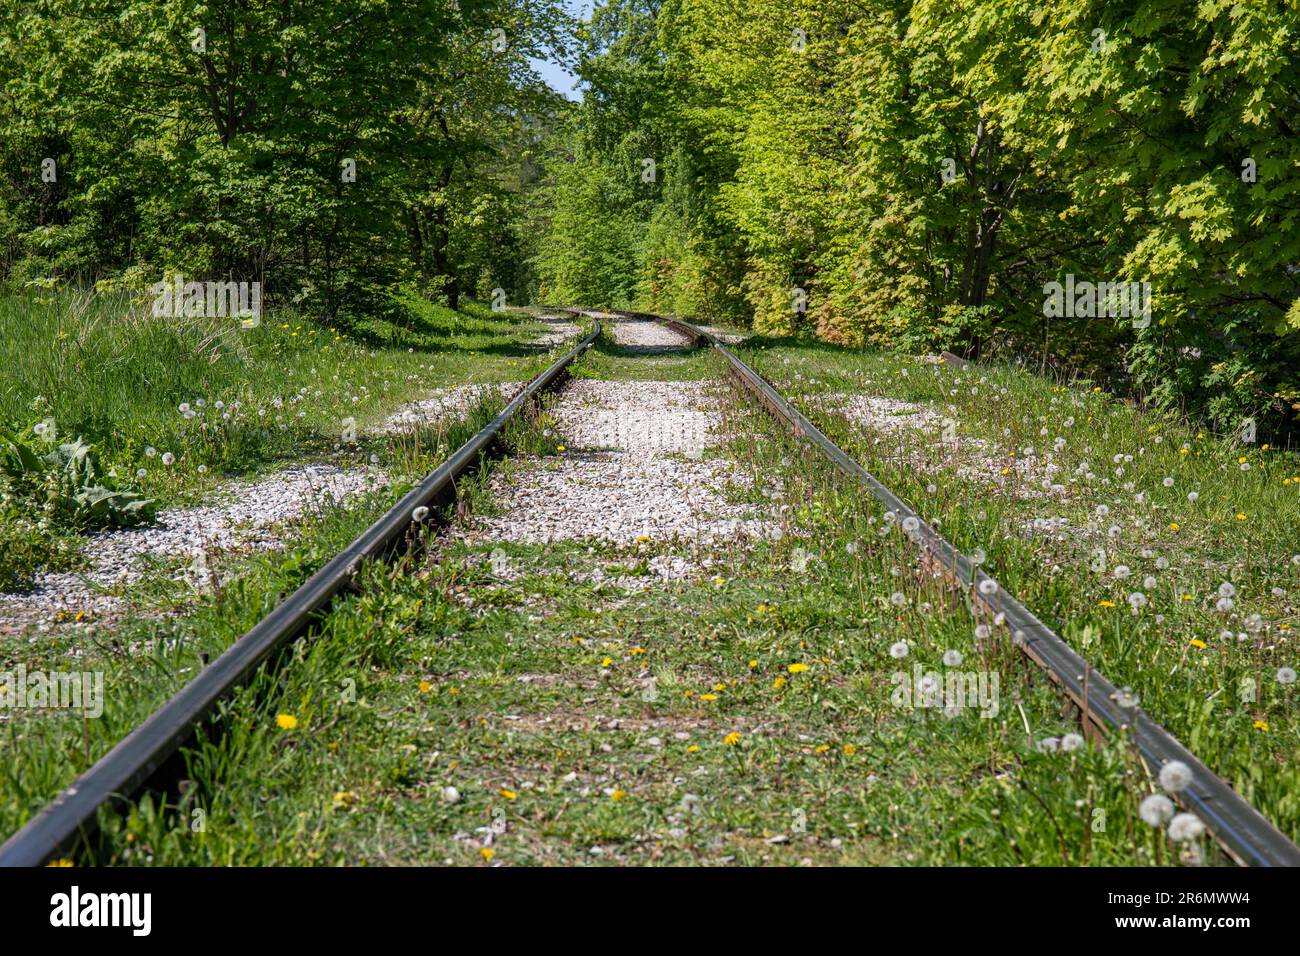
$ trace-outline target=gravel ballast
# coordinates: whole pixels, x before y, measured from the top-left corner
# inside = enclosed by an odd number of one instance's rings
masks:
[[[174,576],[201,588],[209,583],[208,555],[243,554],[274,549],[285,544],[284,525],[314,510],[329,507],[385,484],[384,476],[368,470],[345,470],[329,465],[305,465],[286,469],[254,482],[229,485],[222,492],[228,503],[162,511],[155,526],[90,534],[84,547],[91,566],[80,573],[42,573],[28,592],[0,594],[0,633],[19,633],[32,626],[41,631],[65,619],[102,622],[121,614],[130,602],[121,592],[145,577],[158,562],[183,565]]]

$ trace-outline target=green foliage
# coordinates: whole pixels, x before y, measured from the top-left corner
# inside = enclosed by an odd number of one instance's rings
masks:
[[[333,323],[381,311],[391,302],[374,291],[408,280],[450,303],[501,286],[519,302],[531,278],[519,268],[516,204],[527,173],[536,128],[549,125],[559,98],[539,80],[529,60],[565,56],[570,20],[558,0],[346,0],[293,4],[270,0],[162,4],[140,0],[46,0],[0,10],[0,281],[55,276],[96,280],[139,267],[138,284],[173,275],[263,282],[267,302],[294,304]],[[504,30],[504,49],[494,47],[494,29]]]
[[[49,514],[68,527],[78,530],[127,527],[153,520],[153,504],[136,492],[118,487],[117,482],[99,473],[97,458],[91,447],[80,438],[68,443],[63,443],[44,453],[11,432],[0,428],[0,469],[10,480],[14,489],[21,495],[30,499],[38,510]]]
[[[631,298],[640,307],[751,322],[758,331],[783,334],[805,325],[826,340],[912,349],[945,346],[973,355],[1000,350],[1107,378],[1165,407],[1192,407],[1228,431],[1252,415],[1266,431],[1287,429],[1300,411],[1300,109],[1294,39],[1300,30],[1297,5],[1099,0],[1044,4],[1030,0],[759,0],[741,5],[719,0],[621,1],[602,5],[585,36],[586,99],[565,139],[579,146],[553,152],[544,198],[552,225],[538,269],[556,291],[613,302],[630,293],[619,268],[640,276]],[[1123,318],[1045,317],[1045,286],[1068,275],[1082,282],[1150,282],[1154,321],[1142,329]],[[648,196],[636,192],[627,155],[656,157],[660,179]],[[807,311],[798,311],[796,289],[807,295]]]

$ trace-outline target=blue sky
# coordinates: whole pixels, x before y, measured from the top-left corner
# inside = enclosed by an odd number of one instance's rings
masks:
[[[558,65],[544,60],[533,59],[532,64],[544,81],[553,89],[572,100],[582,100],[581,92],[575,88],[576,77]],[[574,17],[584,19],[588,17],[593,6],[592,0],[565,0],[565,6]]]

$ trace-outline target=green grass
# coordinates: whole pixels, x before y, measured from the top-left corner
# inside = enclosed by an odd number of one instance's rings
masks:
[[[1293,839],[1300,838],[1300,723],[1295,719],[1296,687],[1279,681],[1278,670],[1300,666],[1294,639],[1299,582],[1300,458],[1293,454],[1208,434],[1194,424],[1152,414],[1100,392],[1087,382],[1056,382],[1007,366],[955,369],[897,356],[864,353],[786,340],[751,342],[742,352],[840,444],[968,553],[985,550],[988,570],[1114,682],[1134,688],[1144,708]],[[826,396],[856,392],[915,403],[955,422],[956,442],[942,443],[939,426],[918,437],[902,432],[911,460],[898,460],[896,436],[882,439],[852,422]],[[1061,490],[1050,494],[1014,476],[1027,451],[1052,454]],[[1033,521],[1064,517],[1071,531],[1057,537],[1035,531]],[[1223,581],[1235,587],[1234,607],[1224,612],[1215,607]],[[1127,599],[1140,591],[1148,602],[1135,611]],[[988,477],[962,477],[963,463]],[[1116,578],[1118,566],[1130,568],[1130,577]]]
[[[125,820],[107,815],[94,860],[129,864],[676,863],[739,864],[1156,864],[1176,861],[1175,847],[1136,818],[1136,804],[1151,788],[1122,737],[1066,753],[1043,752],[1040,741],[1076,730],[1051,685],[1014,647],[1002,627],[980,641],[964,593],[921,571],[903,536],[885,527],[878,508],[821,460],[794,443],[751,404],[724,408],[725,452],[735,463],[735,498],[785,506],[782,538],[747,548],[652,540],[621,548],[589,544],[442,546],[428,556],[368,570],[361,593],[346,597],[284,666],[238,694],[225,709],[224,737],[188,749],[188,787],[177,806],[138,800]],[[963,654],[960,670],[999,676],[998,712],[987,718],[968,706],[950,716],[895,700],[894,675],[916,663],[942,675],[949,650]],[[282,583],[281,571],[253,579],[234,617],[207,609],[189,620],[149,624],[173,674],[217,633],[247,624]],[[688,581],[638,592],[592,579],[592,571],[638,578],[657,553],[686,558],[696,571]],[[38,758],[75,753],[81,728],[52,723]],[[39,758],[23,779],[54,782]],[[910,649],[901,665],[888,650],[901,639]],[[313,546],[324,553],[343,536],[332,533]],[[511,462],[509,468],[547,467],[544,460]],[[125,728],[137,715],[123,712],[113,718]],[[1217,859],[1203,839],[1197,851]],[[277,567],[299,567],[292,554]],[[483,480],[471,500],[483,503]]]
[[[233,319],[153,318],[147,306],[120,294],[99,297],[65,290],[45,296],[0,294],[0,362],[6,370],[0,390],[0,424],[39,446],[82,437],[95,447],[102,472],[164,506],[194,500],[230,476],[248,474],[299,460],[329,458],[343,464],[367,461],[367,443],[343,440],[352,423],[360,434],[402,404],[450,384],[525,381],[546,365],[550,353],[530,345],[543,326],[517,313],[497,313],[473,303],[458,313],[415,299],[406,300],[406,325],[382,327],[373,319],[364,331],[368,340],[387,342],[383,347],[364,345],[337,330],[292,313],[269,313],[258,328],[244,329]],[[74,539],[0,484],[0,588],[22,587],[40,566],[67,567],[76,563]],[[43,423],[46,434],[38,439],[32,429]],[[39,560],[42,549],[54,556],[48,563]]]

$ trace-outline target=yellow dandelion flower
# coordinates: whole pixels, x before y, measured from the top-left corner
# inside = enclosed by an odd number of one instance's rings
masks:
[[[778,689],[784,687],[787,682],[786,678],[783,676],[778,676],[773,683],[773,688]]]
[[[602,660],[600,667],[608,667],[612,665],[613,661],[611,657],[607,656]]]
[[[566,451],[566,446],[562,445],[558,445],[557,450],[558,452],[562,452]]]
[[[484,861],[489,862],[493,859],[495,852],[493,849],[485,847],[480,849],[480,854]]]
[[[1100,607],[1110,608],[1114,608],[1118,605],[1116,603],[1108,600],[1103,600],[1099,602]]]
[[[431,683],[427,681],[421,681],[418,686],[420,693],[428,693],[431,691],[432,687]]]
[[[620,801],[626,797],[626,792],[621,789],[615,789],[610,795],[611,800],[616,801]]]
[[[690,745],[687,749],[687,753],[697,753],[700,749],[698,745]]]
[[[748,666],[751,670],[757,668],[759,662],[755,659],[748,661]]]
[[[808,670],[808,665],[803,663],[793,663],[788,665],[787,669],[789,673],[795,674],[804,672]]]
[[[284,713],[279,713],[276,718],[276,722],[278,727],[283,730],[292,730],[298,727],[299,721],[295,715]]]
[[[852,756],[856,754],[857,750],[856,746],[852,744],[846,744],[843,749],[844,753],[848,756]]]
[[[739,744],[741,740],[741,733],[733,731],[724,737],[724,744],[728,746],[734,746]]]
[[[1256,720],[1253,725],[1254,728],[1264,732],[1268,732],[1270,728],[1268,723],[1263,720]]]
[[[824,753],[829,751],[830,749],[829,745],[823,745],[818,745],[815,749],[815,753]]]
[[[1193,600],[1193,596],[1189,593],[1186,593],[1181,596],[1183,601],[1189,601]]]
[[[507,789],[502,789],[497,791],[501,797],[509,801],[513,801],[517,799],[517,793]]]
[[[643,655],[646,653],[645,649],[639,646],[633,648],[630,652],[632,656]]]
[[[721,682],[714,685],[712,689],[715,691],[721,691],[725,690],[727,686],[726,683]]]
[[[705,701],[713,701],[718,699],[718,695],[711,693],[701,694],[699,699]]]
[[[1180,530],[1180,524],[1176,522],[1172,522],[1169,526],[1169,529],[1176,532],[1176,531]]]
[[[1190,641],[1190,646],[1202,649],[1206,648],[1207,644],[1203,641],[1199,639],[1194,639]]]

